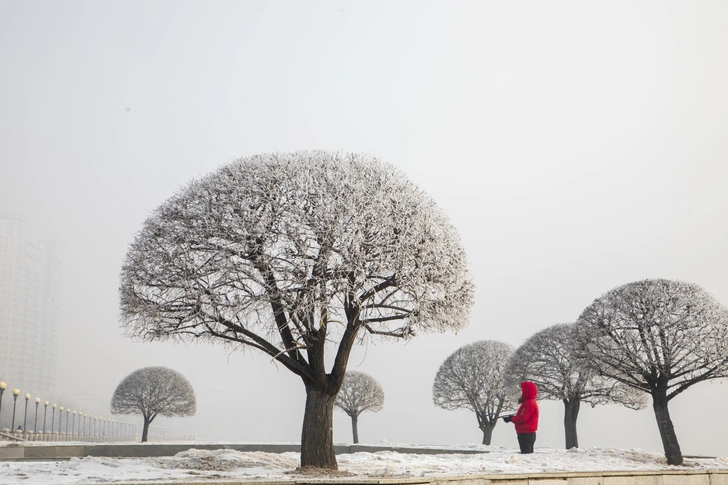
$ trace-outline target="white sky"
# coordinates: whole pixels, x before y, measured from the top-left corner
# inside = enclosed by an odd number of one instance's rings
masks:
[[[718,0],[705,2],[455,1],[280,2],[0,1],[0,211],[25,215],[27,236],[67,242],[59,372],[60,392],[87,404],[88,413],[101,413],[120,379],[139,367],[164,364],[183,373],[197,389],[198,416],[157,422],[157,431],[192,432],[204,439],[295,442],[300,436],[304,391],[300,380],[262,355],[227,355],[218,347],[135,343],[122,336],[118,326],[118,271],[127,246],[147,215],[181,186],[235,158],[262,152],[319,149],[369,152],[399,167],[442,205],[462,235],[478,290],[470,327],[457,335],[427,335],[405,344],[383,344],[357,349],[349,365],[379,379],[387,396],[384,411],[359,419],[362,442],[390,441],[429,444],[480,442],[474,414],[436,409],[431,402],[431,383],[441,362],[458,347],[479,339],[503,340],[517,346],[538,329],[575,319],[592,300],[615,286],[643,278],[674,278],[697,283],[728,305],[728,229],[725,223],[728,133],[728,3]],[[712,383],[688,390],[670,405],[683,453],[726,454],[728,384]],[[583,410],[579,420],[580,445],[662,450],[652,410],[635,412],[613,406]],[[562,404],[544,402],[537,446],[563,446]],[[500,424],[494,434],[494,445],[515,446],[514,429]],[[336,413],[335,441],[351,440],[347,416]]]

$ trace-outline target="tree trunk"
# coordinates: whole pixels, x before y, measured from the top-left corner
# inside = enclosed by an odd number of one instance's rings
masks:
[[[306,386],[307,395],[303,423],[301,443],[301,468],[310,467],[338,470],[333,444],[333,409],[336,393],[331,393],[310,386]]]
[[[147,442],[149,425],[151,424],[151,420],[145,417],[144,418],[143,427],[141,441],[142,443]]]
[[[491,425],[486,424],[481,427],[481,431],[483,432],[483,439],[482,444],[485,445],[490,445],[491,443],[493,430],[495,426],[495,424]]]
[[[352,423],[353,443],[357,445],[359,441],[358,436],[358,416],[352,413],[351,418]]]
[[[653,407],[668,464],[678,466],[683,465],[683,457],[681,451],[669,413],[668,407],[667,390],[665,387],[659,386],[652,391]]]
[[[565,405],[564,418],[565,440],[565,449],[579,448],[577,430],[576,424],[580,407],[580,398],[572,398],[571,400],[563,399],[564,407]]]

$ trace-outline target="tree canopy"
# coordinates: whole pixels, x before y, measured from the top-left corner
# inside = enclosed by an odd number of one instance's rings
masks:
[[[385,338],[410,338],[418,331],[458,329],[467,323],[473,299],[473,285],[467,269],[466,258],[458,234],[435,202],[393,167],[367,155],[317,151],[259,155],[238,160],[185,187],[153,212],[129,248],[121,273],[121,313],[128,335],[145,340],[168,339],[223,342],[237,349],[253,348],[265,353],[302,378],[308,394],[302,438],[302,466],[336,467],[330,427],[315,420],[330,421],[334,399],[342,382],[353,343],[374,336]],[[325,352],[328,346],[334,354],[328,369]],[[326,408],[323,418],[314,417],[320,407]]]
[[[447,410],[462,409],[469,409],[475,412],[479,428],[483,433],[483,444],[490,445],[492,432],[502,411],[513,405],[513,392],[508,390],[505,385],[505,369],[509,358],[514,350],[512,346],[503,342],[484,340],[461,347],[448,357],[439,368],[433,384],[433,400],[435,405]]]
[[[373,412],[378,412],[382,410],[384,403],[384,392],[378,381],[371,376],[365,373],[356,371],[347,371],[340,389],[335,401],[334,405],[342,410],[351,418],[352,422],[353,442],[358,444],[358,418],[361,413],[366,411]]]
[[[141,442],[147,441],[149,424],[159,415],[168,417],[179,416],[193,416],[196,411],[196,400],[193,388],[187,379],[179,373],[166,367],[147,367],[136,370],[122,380],[113,393],[111,404],[111,413],[116,414],[139,414],[143,416],[144,422]]]
[[[711,379],[725,378],[728,374],[728,309],[699,286],[691,283],[661,279],[654,279],[634,282],[616,288],[599,297],[583,311],[577,322],[577,336],[582,354],[599,373],[640,391],[650,394],[668,462],[677,466],[683,462],[682,455],[668,410],[668,402],[693,385]]]
[[[574,324],[557,324],[537,332],[527,339],[514,353],[509,360],[506,373],[510,382],[532,381],[538,386],[540,398],[550,400],[561,400],[566,408],[564,418],[566,449],[578,447],[578,438],[576,425],[580,404],[584,402],[593,406],[616,402],[632,409],[639,409],[645,406],[643,396],[614,380],[601,376],[578,354]]]

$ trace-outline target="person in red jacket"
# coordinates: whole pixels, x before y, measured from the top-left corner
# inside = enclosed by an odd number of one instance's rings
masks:
[[[533,448],[536,438],[536,431],[538,427],[539,409],[535,399],[537,395],[537,387],[534,382],[526,381],[520,383],[522,394],[519,400],[520,406],[515,415],[503,417],[504,421],[514,423],[521,452],[523,454],[533,453]]]

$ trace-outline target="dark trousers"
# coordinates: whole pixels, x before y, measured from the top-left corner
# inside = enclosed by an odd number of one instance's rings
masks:
[[[534,445],[536,438],[536,433],[534,432],[532,433],[517,434],[517,438],[519,443],[521,454],[528,454],[533,453]]]

